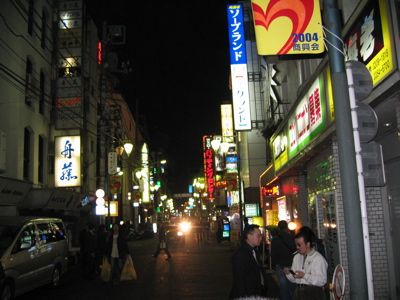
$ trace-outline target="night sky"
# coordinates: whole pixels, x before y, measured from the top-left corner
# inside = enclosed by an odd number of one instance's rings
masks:
[[[122,81],[122,87],[127,101],[133,113],[137,102],[141,122],[146,127],[145,131],[151,150],[164,152],[169,165],[168,174],[169,186],[172,192],[187,192],[187,186],[202,169],[202,148],[201,139],[204,134],[220,133],[220,104],[225,103],[232,98],[228,88],[229,68],[228,38],[226,16],[226,1],[218,0],[208,0],[199,2],[187,1],[124,1],[120,0],[108,1],[88,0],[88,11],[98,25],[107,20],[107,24],[123,24],[127,26],[127,44],[117,49],[120,59],[129,59],[132,66],[132,73]]]

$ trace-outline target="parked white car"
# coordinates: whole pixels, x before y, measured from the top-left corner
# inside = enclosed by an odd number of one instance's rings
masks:
[[[68,245],[66,233],[64,225],[61,219],[55,218],[13,217],[0,217],[0,261],[4,270],[5,276],[0,300],[8,300],[41,286],[48,284],[54,286],[58,286],[62,275],[66,272],[68,263]]]

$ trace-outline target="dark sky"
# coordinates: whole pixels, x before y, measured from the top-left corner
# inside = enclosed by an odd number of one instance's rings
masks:
[[[198,2],[184,0],[166,1],[124,1],[120,0],[108,1],[88,0],[88,10],[98,24],[103,20],[111,24],[125,24],[127,28],[127,45],[119,50],[120,55],[130,60],[133,70],[124,86],[127,101],[134,112],[136,99],[138,101],[141,118],[146,119],[150,149],[165,152],[169,163],[169,185],[173,192],[186,192],[188,184],[202,167],[202,150],[201,139],[204,134],[220,133],[220,104],[232,98],[228,87],[229,65],[228,38],[226,19],[226,0],[209,0]]]

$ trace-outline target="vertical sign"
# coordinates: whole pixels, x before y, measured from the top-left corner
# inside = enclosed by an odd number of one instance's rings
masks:
[[[324,50],[322,25],[321,18],[319,0],[282,0],[278,1],[272,0],[252,0],[252,8],[258,55],[265,55],[304,54],[315,54],[322,53]]]
[[[222,141],[231,143],[233,142],[234,132],[232,110],[232,105],[230,104],[224,104],[222,105],[221,106],[221,119],[222,137]]]
[[[73,187],[81,185],[81,148],[81,141],[80,136],[63,136],[59,137],[55,137],[55,187]]]
[[[149,176],[150,178],[149,169],[149,161],[148,148],[146,143],[144,143],[142,147],[141,155],[142,163],[142,173],[141,171],[142,177],[143,187],[142,196],[142,200],[145,204],[146,203],[150,202],[150,189]]]
[[[246,48],[244,29],[243,8],[241,4],[233,4],[227,6],[228,27],[229,35],[230,60],[231,66],[232,93],[234,116],[234,122],[235,130],[239,131],[246,130],[251,130],[250,102],[249,98],[247,65]]]
[[[212,136],[204,136],[203,139],[203,151],[204,167],[204,171],[205,177],[208,196],[209,200],[213,200],[214,198],[215,182],[214,161],[214,154],[211,145]]]

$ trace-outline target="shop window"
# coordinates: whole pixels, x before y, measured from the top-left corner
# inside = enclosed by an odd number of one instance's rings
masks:
[[[39,113],[44,114],[45,102],[45,76],[43,71],[41,71],[40,74],[40,79],[39,104]]]
[[[38,157],[38,180],[40,183],[44,183],[44,177],[45,177],[44,173],[45,167],[44,168],[45,156],[45,139],[41,136],[39,134],[38,148],[39,146]]]
[[[47,18],[47,13],[44,9],[42,12],[41,35],[41,45],[42,49],[45,49],[46,44],[47,28],[47,22],[48,16]]]
[[[33,0],[29,0],[28,3],[28,32],[31,37],[33,33],[34,19],[34,2]]]
[[[32,133],[30,129],[25,127],[24,132],[24,139],[23,166],[23,176],[24,180],[31,181],[32,177],[31,174],[32,174],[31,169],[32,171],[32,157],[31,159],[32,153],[32,142],[31,144],[32,138]]]
[[[27,57],[26,64],[25,84],[25,103],[28,105],[32,105],[33,99],[33,66],[32,61],[28,58]]]

